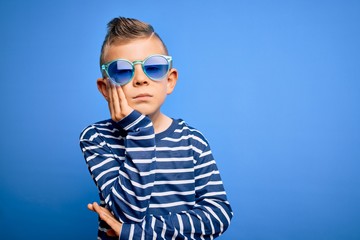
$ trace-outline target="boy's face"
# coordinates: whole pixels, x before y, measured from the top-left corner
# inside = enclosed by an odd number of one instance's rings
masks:
[[[125,95],[129,106],[145,115],[151,116],[160,113],[160,106],[164,103],[166,96],[172,92],[176,84],[177,78],[177,70],[173,68],[169,70],[169,72],[161,81],[154,81],[148,78],[145,73],[144,73],[140,64],[136,64],[133,79],[128,83],[122,86]],[[114,43],[104,49],[104,62],[106,63],[118,59],[126,59],[132,62],[136,60],[143,60],[149,56],[155,54],[159,54],[166,55],[164,48],[160,40],[157,37],[153,36],[145,39],[138,39],[125,43]],[[106,85],[111,84],[109,80],[105,79],[98,79],[98,86],[103,95],[108,101],[108,96],[101,90],[99,84]]]

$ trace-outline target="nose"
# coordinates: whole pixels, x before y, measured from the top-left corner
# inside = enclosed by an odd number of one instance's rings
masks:
[[[145,73],[144,72],[140,64],[138,64],[134,66],[134,72],[133,85],[136,86],[140,86],[147,85],[149,84],[149,80]]]

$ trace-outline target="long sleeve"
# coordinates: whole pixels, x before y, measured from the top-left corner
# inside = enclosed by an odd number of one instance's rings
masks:
[[[104,123],[89,127],[83,131],[80,137],[80,145],[86,161],[89,170],[106,204],[118,219],[122,222],[141,222],[145,216],[149,205],[149,201],[154,183],[155,151],[155,136],[153,126],[149,118],[134,111],[120,122],[112,123],[114,126],[113,130],[107,127],[110,123]],[[125,134],[120,133],[125,130]]]
[[[100,192],[100,199],[105,199],[105,204],[113,213],[116,218],[123,223],[120,238],[121,239],[213,239],[222,234],[229,227],[233,214],[224,189],[220,174],[208,143],[204,136],[197,130],[188,126],[183,120],[174,120],[171,126],[165,131],[155,135],[151,120],[135,111],[120,122],[106,121],[91,125],[83,131],[80,137],[80,144],[90,172]],[[110,239],[105,232],[103,222],[99,226],[99,233],[100,239]]]
[[[196,163],[194,167],[195,185],[195,204],[191,209],[184,211],[162,215],[151,214],[146,217],[141,223],[123,224],[120,240],[131,239],[213,239],[222,234],[229,226],[233,215],[232,210],[228,201],[226,195],[220,175],[209,146],[206,142],[203,151],[195,145],[190,146],[196,151],[195,155],[197,156]]]

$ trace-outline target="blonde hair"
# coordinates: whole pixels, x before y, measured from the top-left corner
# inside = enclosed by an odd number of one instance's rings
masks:
[[[168,54],[168,51],[166,46],[158,34],[154,30],[154,29],[151,25],[138,20],[131,18],[119,17],[111,20],[107,25],[107,33],[104,41],[101,48],[100,63],[100,67],[104,62],[104,53],[105,47],[119,41],[125,43],[135,39],[146,38],[151,37],[149,36],[155,35],[161,42],[165,50],[165,53]]]

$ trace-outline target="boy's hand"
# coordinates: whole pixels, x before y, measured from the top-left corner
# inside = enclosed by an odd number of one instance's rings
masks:
[[[121,231],[122,224],[118,221],[115,218],[108,209],[105,208],[100,206],[95,202],[91,204],[89,203],[87,207],[88,207],[88,209],[97,213],[98,213],[99,217],[109,225],[112,229],[106,232],[108,236],[119,236]]]
[[[108,100],[108,104],[112,120],[116,121],[116,122],[121,120],[132,112],[133,110],[129,105],[126,98],[122,88],[121,86],[116,86],[109,81],[111,80],[108,80],[107,88],[108,92],[109,99]]]

